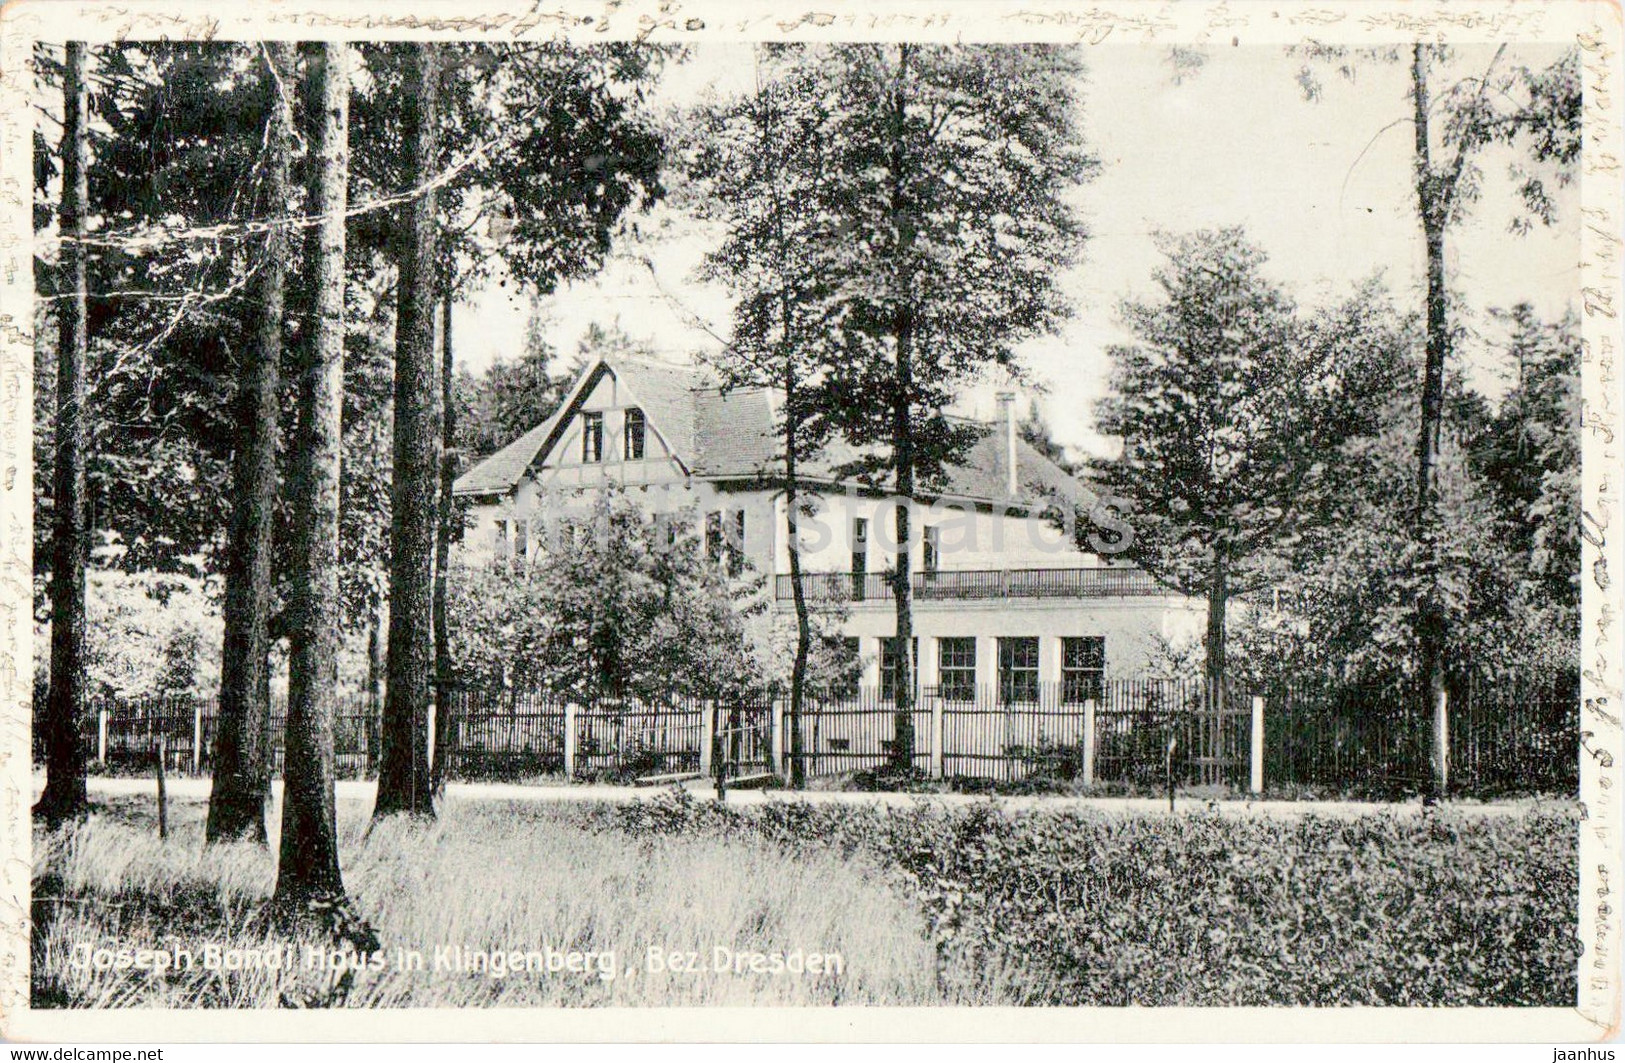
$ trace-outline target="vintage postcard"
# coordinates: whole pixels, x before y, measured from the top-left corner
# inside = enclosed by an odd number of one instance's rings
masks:
[[[1621,18],[1617,4],[844,0],[806,9],[740,0],[527,4],[22,0],[0,10],[0,494],[3,900],[0,1030],[11,1041],[392,1040],[1613,1040],[1620,1017],[1621,488]]]

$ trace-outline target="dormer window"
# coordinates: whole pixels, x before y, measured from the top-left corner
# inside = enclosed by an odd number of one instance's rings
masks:
[[[587,412],[582,415],[583,420],[582,441],[582,462],[587,463],[597,463],[602,461],[603,441],[603,416],[601,412]]]
[[[626,460],[643,460],[645,452],[645,418],[640,408],[630,408],[625,411],[624,434],[624,452]]]

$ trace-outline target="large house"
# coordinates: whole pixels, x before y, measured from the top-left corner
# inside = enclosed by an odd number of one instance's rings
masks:
[[[1016,696],[1050,682],[1079,691],[1106,677],[1144,672],[1159,637],[1178,641],[1199,629],[1193,605],[1127,563],[1080,550],[1045,512],[1091,503],[1085,487],[1019,437],[1010,397],[1001,397],[1001,422],[975,425],[981,435],[937,490],[911,501],[915,644],[921,684],[949,695],[993,687]],[[730,554],[765,574],[775,611],[792,610],[785,503],[779,480],[775,424],[780,394],[770,389],[724,389],[703,369],[616,356],[598,360],[581,371],[556,413],[460,476],[453,490],[471,506],[465,544],[513,557],[535,556],[551,511],[577,493],[618,484],[655,513],[690,509],[704,516],[707,548],[726,539]],[[800,469],[803,488],[815,492],[812,516],[802,520],[804,589],[814,603],[844,602],[844,629],[866,661],[864,685],[889,688],[895,616],[889,572],[897,555],[890,498],[836,475],[856,455],[835,444]]]

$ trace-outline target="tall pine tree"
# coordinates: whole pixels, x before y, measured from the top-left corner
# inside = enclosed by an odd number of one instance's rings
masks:
[[[408,92],[404,95],[408,201],[396,236],[397,286],[395,386],[387,682],[375,818],[397,813],[430,816],[434,814],[429,768],[428,727],[433,669],[433,569],[440,457],[439,374],[434,343],[437,276],[435,190],[429,184],[437,155],[440,87],[439,46],[418,41],[408,47]]]
[[[209,841],[240,840],[266,841],[265,813],[270,791],[269,625],[273,603],[272,564],[274,515],[278,494],[278,450],[285,277],[290,248],[288,200],[295,54],[289,42],[265,42],[261,53],[267,81],[264,181],[260,212],[273,220],[254,270],[253,282],[258,318],[251,346],[240,354],[236,403],[236,444],[232,475],[232,504],[226,565],[222,673],[211,792],[206,832]]]
[[[85,572],[89,534],[86,509],[87,408],[86,367],[88,340],[84,238],[88,194],[87,45],[80,41],[67,43],[63,80],[62,187],[59,216],[57,397],[54,469],[51,605],[52,611],[50,679],[42,727],[46,742],[47,776],[45,789],[32,812],[50,827],[87,815],[86,752],[79,728],[85,709]]]
[[[345,892],[339,865],[335,802],[334,728],[338,647],[342,608],[339,584],[340,503],[345,325],[345,223],[348,163],[349,46],[340,41],[302,45],[306,62],[307,136],[311,158],[308,211],[320,220],[308,232],[306,257],[312,280],[313,304],[298,379],[298,414],[292,487],[295,533],[293,552],[288,714],[285,741],[284,797],[275,901],[295,911],[313,904],[331,911],[341,907]]]

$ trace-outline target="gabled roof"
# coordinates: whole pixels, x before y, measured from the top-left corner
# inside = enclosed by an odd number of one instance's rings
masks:
[[[622,357],[597,360],[584,370],[556,412],[536,427],[465,472],[454,484],[454,494],[467,495],[505,493],[518,485],[532,465],[544,457],[602,371],[612,372],[632,403],[643,409],[649,428],[660,434],[691,475],[706,480],[748,480],[775,477],[780,466],[776,418],[780,395],[766,388],[721,389],[706,370]],[[1007,443],[1000,425],[969,421],[983,430],[960,464],[947,469],[941,496],[972,501],[1038,504],[1053,499],[1087,505],[1092,492],[1021,438],[1016,441],[1018,493],[1013,497],[1007,492]],[[803,466],[802,474],[810,481],[839,483],[838,470],[858,458],[860,452],[836,439]]]
[[[662,435],[672,452],[687,464],[695,449],[695,424],[693,390],[702,377],[702,372],[692,368],[638,359],[619,357],[602,361],[615,375],[621,387],[644,412],[647,424]]]
[[[534,428],[471,467],[454,481],[453,495],[479,495],[504,493],[518,486],[533,464],[546,454],[603,371],[612,372],[621,388],[644,410],[649,427],[660,434],[680,458],[694,450],[693,405],[691,393],[700,371],[685,367],[624,358],[603,358],[590,363],[578,376],[556,410]]]
[[[453,495],[478,495],[504,493],[518,484],[560,421],[562,413],[562,406],[552,416],[511,443],[483,459],[456,479],[453,486]]]

